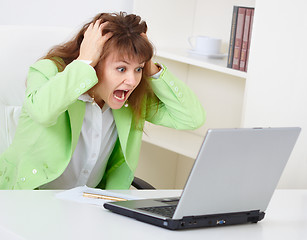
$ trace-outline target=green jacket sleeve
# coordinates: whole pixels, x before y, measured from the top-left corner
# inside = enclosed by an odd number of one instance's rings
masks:
[[[59,115],[66,111],[69,105],[76,101],[78,97],[87,91],[97,83],[98,81],[95,70],[85,63],[78,61],[74,61],[68,65],[66,67],[63,72],[58,72],[56,65],[50,60],[45,59],[37,62],[30,67],[27,80],[27,85],[26,96],[24,106],[27,112],[33,120],[47,127],[55,124]]]
[[[153,97],[148,100],[148,105],[146,115],[146,120],[155,124],[178,129],[195,129],[200,127],[205,122],[205,112],[199,100],[192,90],[183,82],[179,80],[169,72],[167,68],[164,65],[164,70],[158,79],[152,79],[150,80],[152,88],[156,97]]]

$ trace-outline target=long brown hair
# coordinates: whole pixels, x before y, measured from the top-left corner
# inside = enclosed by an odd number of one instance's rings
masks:
[[[42,58],[52,60],[57,66],[60,71],[64,70],[66,66],[74,60],[78,58],[80,50],[80,46],[83,40],[85,32],[91,23],[101,19],[101,23],[108,22],[108,23],[104,28],[102,33],[103,35],[111,31],[112,36],[104,45],[100,61],[105,60],[111,52],[115,52],[120,57],[125,57],[131,59],[136,59],[140,62],[145,62],[145,66],[143,70],[141,82],[140,83],[129,97],[129,105],[133,111],[135,116],[136,124],[142,115],[142,105],[144,97],[148,94],[152,94],[152,91],[148,82],[150,61],[153,55],[153,45],[144,37],[140,35],[147,32],[147,25],[145,21],[141,20],[141,17],[133,14],[129,14],[123,12],[119,13],[102,13],[95,16],[92,21],[85,24],[73,39],[63,44],[54,47]]]

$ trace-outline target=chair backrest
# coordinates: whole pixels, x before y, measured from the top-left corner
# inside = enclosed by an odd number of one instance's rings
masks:
[[[60,44],[70,39],[73,33],[73,28],[34,26],[0,26],[0,154],[10,145],[15,132],[15,129],[17,124],[21,106],[25,95],[26,81],[27,73],[30,65],[31,65],[41,57],[48,52],[49,49],[55,45]]]

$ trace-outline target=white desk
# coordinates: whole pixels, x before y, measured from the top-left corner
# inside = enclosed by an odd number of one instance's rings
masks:
[[[212,240],[232,239],[257,240],[262,239],[275,240],[273,239],[302,240],[307,239],[307,190],[277,190],[274,195],[265,216],[264,220],[256,224],[250,224],[179,231],[173,231],[164,229],[132,219],[112,213],[98,206],[64,200],[60,200],[54,197],[57,191],[0,191],[0,240],[20,239],[39,240],[59,240],[63,239],[67,240],[82,239],[90,240],[94,239],[143,240],[159,239],[176,240],[185,240],[204,239]],[[143,191],[132,190],[124,192],[130,194],[143,196],[162,197],[167,196],[169,192],[173,196],[179,195],[180,191],[175,190]]]

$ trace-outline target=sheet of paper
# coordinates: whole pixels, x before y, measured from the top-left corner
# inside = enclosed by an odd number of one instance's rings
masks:
[[[84,192],[102,195],[116,197],[123,198],[129,200],[142,199],[141,197],[137,197],[126,194],[112,192],[112,191],[98,189],[94,188],[90,188],[86,186],[81,186],[75,188],[58,193],[56,195],[57,198],[67,200],[83,203],[85,203],[97,205],[102,206],[104,203],[110,201],[108,200],[85,197],[83,195]]]

